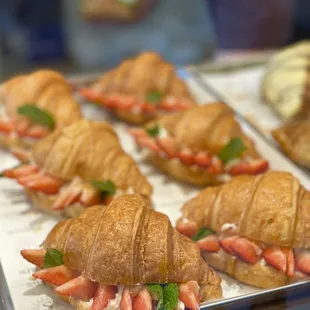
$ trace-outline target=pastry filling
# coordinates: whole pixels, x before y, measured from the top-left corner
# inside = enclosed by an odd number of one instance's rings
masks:
[[[223,252],[243,261],[249,264],[254,264],[269,265],[286,274],[290,277],[294,277],[295,273],[297,270],[303,274],[310,275],[310,251],[305,249],[294,249],[286,247],[272,246],[259,242],[252,241],[238,235],[236,225],[232,224],[224,224],[220,233],[216,233],[209,229],[204,227],[198,230],[196,222],[186,220],[177,224],[178,231],[194,240],[203,252],[210,253],[219,253]]]
[[[22,250],[21,253],[26,260],[40,268],[40,269],[33,274],[34,278],[39,279],[53,286],[56,293],[69,298],[70,301],[83,301],[89,304],[89,309],[114,309],[129,310],[134,309],[141,310],[154,309],[172,310],[185,309],[194,310],[198,309],[200,302],[200,287],[196,281],[191,281],[181,284],[172,283],[166,284],[140,284],[127,286],[119,285],[118,286],[101,284],[93,281],[83,276],[78,272],[72,270],[65,266],[62,253],[54,249],[41,249],[37,250]]]
[[[117,93],[102,94],[101,90],[86,88],[84,88],[79,91],[82,96],[88,101],[100,104],[106,108],[117,111],[121,111],[136,114],[146,114],[151,115],[158,111],[174,112],[179,111],[186,110],[192,107],[194,103],[188,99],[173,97],[175,96],[165,96],[160,93],[156,91],[150,92],[143,98],[139,98],[136,96],[127,94]]]
[[[240,159],[241,153],[247,149],[240,138],[234,138],[217,154],[212,154],[207,151],[195,151],[188,148],[184,148],[180,147],[175,139],[169,135],[165,129],[156,125],[153,127],[145,129],[132,129],[130,132],[134,138],[136,143],[139,147],[145,148],[163,158],[167,158],[173,160],[179,160],[184,165],[196,169],[204,170],[211,174],[220,175],[228,174],[229,175],[251,174],[253,175],[265,172],[269,168],[269,164],[266,160],[260,159],[244,158]]]
[[[60,179],[50,175],[41,170],[37,165],[25,163],[14,168],[3,171],[2,175],[8,178],[15,179],[19,184],[32,191],[40,192],[40,193],[51,196],[54,200],[51,210],[60,211],[76,203],[78,203],[86,207],[92,206],[99,203],[108,204],[116,197],[124,193],[124,191],[117,190],[113,182],[109,180],[105,181],[96,181],[94,180],[90,182],[85,181],[79,177],[73,178],[70,182],[66,182]],[[128,193],[132,192],[131,187],[127,191]]]
[[[23,120],[17,120],[10,118],[5,115],[3,117],[0,121],[0,132],[12,138],[21,137],[28,140],[32,142],[47,136],[55,127],[55,121],[52,115],[48,112],[34,105],[30,104],[26,104],[19,107],[17,113],[25,117]]]

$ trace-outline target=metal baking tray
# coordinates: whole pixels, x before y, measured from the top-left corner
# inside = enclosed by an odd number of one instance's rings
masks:
[[[310,287],[310,281],[306,280],[303,281],[273,289],[260,290],[256,292],[209,302],[200,306],[200,309],[242,309],[256,306],[262,309],[266,309],[270,302],[281,299],[282,300],[304,298],[304,294],[308,294]],[[198,70],[192,67],[191,69],[180,69],[181,73],[193,80],[197,87],[210,96],[215,100],[224,102],[230,105],[225,98],[209,85],[202,79]],[[13,303],[0,261],[0,310],[14,310]],[[280,153],[273,142],[265,136],[253,126],[237,111],[235,111],[239,119],[254,131],[264,142],[268,147],[273,149],[275,152]],[[96,78],[98,74],[92,75],[77,76],[70,77],[70,81],[74,84],[78,84],[83,85]],[[310,184],[309,174],[291,162],[299,172],[299,174]],[[58,309],[49,306],[45,310]]]

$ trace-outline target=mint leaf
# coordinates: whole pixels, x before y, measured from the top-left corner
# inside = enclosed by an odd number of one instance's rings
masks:
[[[148,134],[149,136],[154,137],[158,136],[160,133],[160,129],[159,125],[155,124],[157,125],[152,126],[154,127],[146,128],[145,130]]]
[[[152,91],[152,92],[147,93],[145,98],[146,102],[154,104],[158,104],[161,100],[163,96],[160,92],[156,91]]]
[[[193,241],[197,241],[206,237],[211,234],[214,234],[215,232],[207,228],[204,227],[200,229],[192,238]]]
[[[165,310],[174,310],[177,306],[178,302],[179,292],[178,285],[175,283],[170,283],[163,287],[163,305]]]
[[[55,127],[55,121],[53,115],[52,115],[48,112],[32,104],[26,104],[24,105],[19,107],[18,109],[18,113],[25,116],[33,122],[39,124],[44,125],[52,129]]]
[[[164,300],[163,293],[163,289],[161,285],[157,284],[147,284],[146,286],[153,299],[158,301],[157,305],[157,309],[162,309],[163,304]]]
[[[115,184],[111,181],[110,180],[104,181],[100,181],[92,180],[91,183],[94,187],[98,189],[105,195],[110,195],[108,196],[115,194],[116,190],[116,188]]]
[[[223,149],[218,152],[217,156],[221,159],[223,163],[226,163],[233,159],[237,158],[241,157],[240,156],[247,148],[241,139],[237,137],[232,139],[227,143]]]
[[[59,266],[64,264],[63,255],[61,252],[55,249],[47,249],[47,251],[44,258],[44,268],[49,268]]]

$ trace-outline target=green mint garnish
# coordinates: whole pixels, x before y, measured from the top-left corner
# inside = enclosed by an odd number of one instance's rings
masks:
[[[215,234],[215,232],[207,228],[204,227],[200,229],[199,230],[192,238],[193,241],[197,241],[202,239],[206,237],[211,234]]]
[[[92,180],[91,183],[94,187],[100,190],[104,195],[109,195],[107,196],[114,195],[116,191],[116,187],[114,183],[113,182],[109,180],[105,181],[100,181]]]
[[[47,251],[44,258],[44,268],[49,268],[59,266],[64,264],[63,255],[61,252],[55,249],[47,249]]]
[[[146,286],[148,290],[154,299],[157,300],[157,310],[174,310],[176,307],[178,303],[178,298],[179,294],[178,285],[174,283],[173,283],[163,285],[157,284],[147,284]]]
[[[241,155],[247,148],[241,139],[237,137],[232,139],[227,143],[223,149],[219,151],[218,156],[222,161],[224,163],[226,163],[232,160],[232,159],[239,158]]]
[[[152,91],[152,92],[147,93],[145,98],[146,102],[154,104],[158,104],[161,100],[163,96],[160,92],[156,91]]]
[[[146,128],[145,130],[148,134],[149,136],[154,137],[158,136],[160,133],[160,129],[159,125],[155,124],[157,125],[155,125],[152,127]]]
[[[27,104],[23,105],[18,108],[18,113],[26,117],[33,122],[39,124],[44,125],[52,129],[55,127],[55,121],[53,116],[48,112],[32,104]]]
[[[173,310],[177,307],[179,294],[178,285],[174,283],[170,283],[163,288],[163,301],[164,309],[167,310]]]

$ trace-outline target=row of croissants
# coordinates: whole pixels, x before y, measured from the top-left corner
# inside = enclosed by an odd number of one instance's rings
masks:
[[[198,105],[183,80],[179,78],[174,67],[155,53],[147,52],[126,61],[86,88],[74,87],[59,73],[48,70],[41,70],[28,75],[14,77],[0,87],[0,99],[6,108],[0,123],[0,144],[11,152],[21,163],[17,166],[3,171],[2,176],[18,182],[36,207],[43,211],[68,217],[56,225],[39,248],[21,250],[22,256],[39,269],[32,275],[52,286],[57,295],[70,303],[78,310],[119,309],[123,310],[162,309],[198,309],[201,302],[222,297],[221,279],[209,265],[244,283],[261,288],[278,287],[310,276],[310,216],[309,193],[291,173],[270,171],[269,164],[257,151],[253,142],[242,130],[232,110],[223,103]],[[154,210],[152,204],[152,186],[129,154],[124,151],[116,133],[107,122],[84,120],[77,97],[82,97],[113,112],[122,120],[142,125],[128,130],[138,147],[145,151],[147,161],[175,179],[201,186],[212,185],[182,206],[182,215],[174,228],[167,216]]]

